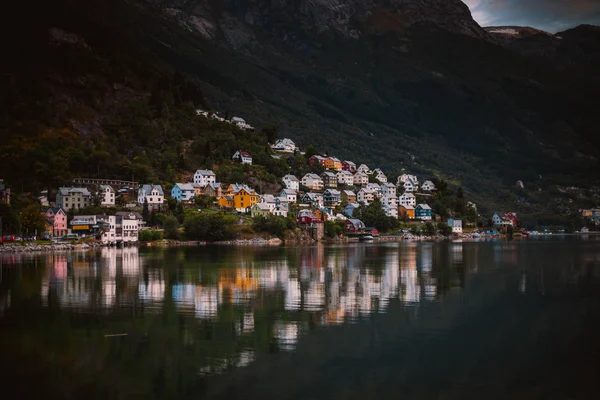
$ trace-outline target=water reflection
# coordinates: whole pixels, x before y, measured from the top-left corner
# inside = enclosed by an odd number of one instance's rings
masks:
[[[302,345],[303,337],[332,326],[371,323],[375,314],[386,314],[402,309],[414,316],[430,305],[443,304],[449,294],[458,293],[474,283],[470,276],[517,265],[515,275],[508,285],[496,284],[521,296],[545,292],[555,282],[579,282],[585,277],[598,276],[599,251],[576,252],[558,274],[548,274],[543,267],[531,269],[537,262],[533,245],[502,243],[455,243],[415,243],[361,244],[346,246],[247,249],[213,248],[160,249],[107,248],[96,251],[13,257],[0,268],[0,321],[25,312],[49,317],[48,328],[67,335],[86,325],[86,340],[75,341],[87,349],[106,346],[114,350],[116,340],[109,343],[99,342],[108,333],[128,333],[127,342],[137,353],[115,353],[99,363],[122,363],[124,358],[146,356],[154,366],[155,360],[172,357],[185,365],[190,375],[204,377],[251,366],[265,354],[292,353]]]

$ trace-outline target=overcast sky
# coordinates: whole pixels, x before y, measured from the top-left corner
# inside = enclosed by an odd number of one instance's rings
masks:
[[[463,0],[470,8],[474,19],[482,26],[493,26],[506,25],[529,26],[555,33],[582,24],[600,25],[600,0]]]

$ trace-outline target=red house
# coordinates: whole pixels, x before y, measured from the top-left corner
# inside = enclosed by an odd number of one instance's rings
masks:
[[[364,223],[360,220],[356,219],[348,219],[346,222],[346,231],[349,233],[360,233],[365,227]]]
[[[68,233],[67,220],[67,215],[65,211],[60,207],[55,208],[50,208],[41,212],[46,219],[52,226],[53,236],[58,237],[66,235]]]
[[[375,237],[375,236],[379,236],[379,232],[378,232],[377,228],[373,227],[366,227],[361,231],[367,234],[371,235]]]
[[[326,158],[319,155],[312,155],[308,160],[308,164],[312,166],[316,164],[314,163],[318,163],[321,164],[323,166],[325,166],[326,162]]]
[[[512,212],[508,212],[506,213],[505,213],[504,217],[508,218],[512,223],[514,227],[517,227],[518,225],[518,221],[516,213]]]
[[[297,223],[302,224],[322,223],[324,221],[320,219],[311,211],[309,210],[301,210],[298,215],[297,219]]]
[[[348,171],[353,173],[356,172],[357,168],[355,163],[351,161],[343,161],[342,164],[342,168],[344,171]]]

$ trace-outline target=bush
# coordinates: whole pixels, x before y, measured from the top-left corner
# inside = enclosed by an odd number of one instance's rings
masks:
[[[142,241],[153,241],[162,240],[163,238],[163,232],[158,230],[153,230],[147,229],[145,230],[141,230],[139,233],[139,240]]]
[[[164,232],[165,238],[170,239],[177,240],[179,237],[179,223],[177,219],[177,218],[170,216],[165,219],[164,224]]]
[[[447,223],[443,222],[439,222],[437,226],[437,227],[441,234],[445,236],[449,236],[452,232],[452,229]]]
[[[185,236],[190,240],[217,241],[234,239],[236,234],[233,228],[237,222],[237,217],[220,213],[190,215],[186,219],[184,225]]]
[[[330,238],[334,238],[339,236],[339,235],[343,233],[343,229],[340,225],[335,222],[331,221],[325,221],[324,226],[325,231],[325,235]]]
[[[263,232],[271,234],[280,237],[282,237],[284,233],[288,228],[288,219],[286,218],[270,215],[268,216],[260,216],[254,218],[252,226],[255,232]]]

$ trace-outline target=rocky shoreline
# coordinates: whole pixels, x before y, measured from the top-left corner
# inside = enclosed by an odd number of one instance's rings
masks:
[[[0,245],[0,253],[13,253],[46,252],[63,251],[86,250],[94,248],[105,247],[103,243],[90,242],[88,243],[81,243],[77,244],[63,243],[36,244],[32,243],[30,244],[26,243],[18,244],[4,244]]]

